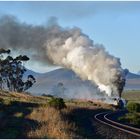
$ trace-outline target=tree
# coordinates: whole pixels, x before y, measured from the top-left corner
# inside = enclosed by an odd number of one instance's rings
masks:
[[[20,55],[15,58],[14,58],[11,56],[10,55],[11,50],[8,49],[8,50],[1,48],[0,51],[0,89],[7,89],[8,87],[8,90],[13,91],[21,92],[26,90],[30,88],[36,81],[33,75],[28,75],[27,80],[25,81],[23,81],[23,76],[26,71],[26,69],[23,65],[23,62],[27,61],[30,59],[25,55]]]
[[[57,97],[61,97],[65,98],[65,93],[64,95],[66,88],[65,89],[64,84],[61,82],[58,83],[58,84],[54,86],[52,90],[52,94]]]

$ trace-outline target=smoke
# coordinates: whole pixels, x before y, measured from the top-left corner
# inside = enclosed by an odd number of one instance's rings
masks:
[[[126,72],[121,68],[121,64],[119,59],[109,54],[102,45],[96,44],[86,35],[80,29],[76,27],[72,28],[64,28],[57,24],[57,19],[53,18],[49,21],[47,25],[43,26],[27,25],[29,24],[19,22],[15,17],[11,16],[4,16],[0,18],[0,46],[4,48],[11,48],[16,51],[29,54],[32,59],[42,63],[49,63],[67,68],[73,70],[80,78],[84,80],[88,80],[97,85],[101,92],[105,92],[109,96],[113,95],[117,95],[121,96],[121,93],[125,84],[125,78]]]
[[[45,46],[46,46],[46,52],[48,57],[54,64],[62,66],[72,70],[84,80],[88,80],[97,85],[100,90],[100,91],[105,92],[108,96],[115,95],[119,95],[121,98],[121,93],[125,84],[125,79],[126,71],[125,71],[121,68],[121,64],[119,59],[109,54],[102,45],[94,44],[94,42],[78,28],[66,29],[60,28],[62,27],[57,26],[57,28],[53,28],[51,35],[51,37],[47,39]]]
[[[0,19],[0,46],[3,48],[9,48],[13,50],[14,51],[22,53],[30,56],[33,60],[37,60],[42,63],[46,63],[47,61],[47,57],[43,47],[43,45],[47,37],[48,28],[47,28],[43,26],[39,26],[29,25],[25,23],[21,23],[16,17],[9,15],[5,15],[7,16],[2,16]]]

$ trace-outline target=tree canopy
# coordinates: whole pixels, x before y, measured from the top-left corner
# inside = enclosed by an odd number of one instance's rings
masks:
[[[30,88],[36,81],[36,80],[33,75],[28,75],[26,80],[23,80],[24,73],[27,71],[25,67],[23,66],[23,62],[27,61],[30,59],[25,55],[20,55],[15,58],[13,58],[10,54],[11,50],[7,49],[0,48],[0,88],[1,90],[6,89],[8,89],[10,91],[14,91],[21,92],[26,90]]]

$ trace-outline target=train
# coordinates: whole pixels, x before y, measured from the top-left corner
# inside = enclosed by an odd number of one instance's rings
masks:
[[[127,101],[125,99],[117,97],[113,98],[113,104],[116,108],[120,109],[124,109],[126,107]]]

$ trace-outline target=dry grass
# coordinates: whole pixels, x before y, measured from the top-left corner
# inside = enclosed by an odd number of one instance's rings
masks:
[[[95,130],[92,123],[94,113],[96,113],[102,110],[103,109],[112,109],[112,106],[108,105],[108,104],[91,101],[85,100],[65,100],[67,108],[64,109],[60,111],[48,106],[47,107],[47,103],[50,98],[49,97],[28,95],[24,93],[17,93],[13,92],[13,93],[8,92],[0,91],[0,100],[1,106],[0,111],[2,111],[2,118],[0,118],[6,120],[5,121],[0,129],[0,138],[41,138],[39,139],[46,138],[68,139],[75,138],[98,138],[94,132]],[[8,114],[8,117],[5,116]],[[3,114],[5,115],[3,118]],[[2,129],[5,128],[4,130]]]
[[[95,135],[95,139],[96,138],[95,134],[92,129],[92,123],[91,121],[94,113],[95,113],[103,108],[110,109],[111,107],[105,104],[104,103],[104,107],[100,104],[98,107],[98,103],[95,107],[94,104],[88,103],[90,102],[85,103],[85,101],[82,105],[82,101],[81,103],[74,104],[74,105],[67,103],[67,108],[64,109],[60,111],[50,107],[44,107],[34,108],[32,112],[32,113],[27,116],[25,116],[29,119],[36,121],[40,124],[36,129],[32,128],[32,130],[27,134],[27,138],[55,138],[60,139],[87,138],[93,138]]]
[[[12,101],[17,101],[26,102],[35,103],[42,104],[46,104],[49,99],[49,97],[37,96],[33,96],[26,93],[22,93],[12,92],[4,91],[0,91],[0,99],[6,100],[9,101],[7,100]]]
[[[86,100],[76,99],[74,100],[67,100],[66,105],[71,106],[77,107],[81,107],[91,109],[101,109],[102,108],[109,109],[113,110],[114,108],[111,104],[107,104],[107,103],[95,100]]]
[[[33,130],[29,132],[27,137],[30,138],[58,138],[62,139],[66,138],[76,138],[76,136],[74,132],[76,131],[76,127],[75,127],[74,123],[70,123],[68,120],[64,120],[62,113],[62,112],[57,110],[53,108],[45,107],[47,108],[41,107],[33,110],[33,112],[29,115],[26,117],[29,119],[35,120],[39,122],[40,124],[40,126],[34,130],[32,129]],[[66,110],[63,110],[63,114],[65,111]]]

